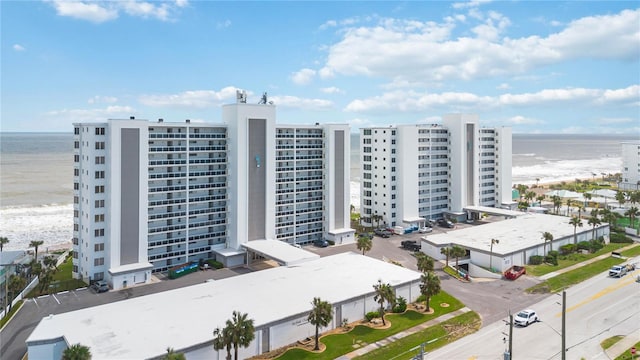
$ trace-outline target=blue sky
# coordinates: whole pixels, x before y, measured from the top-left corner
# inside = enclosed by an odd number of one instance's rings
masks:
[[[477,113],[483,126],[513,126],[513,133],[600,133],[640,134],[640,8],[637,1],[537,1],[407,2],[197,1],[52,1],[0,1],[1,27],[1,131],[72,131],[72,123],[131,117],[153,120],[221,122],[221,105],[235,102],[235,89],[247,90],[248,102],[257,103],[264,91],[277,107],[278,122],[289,124],[324,122],[350,123],[354,132],[360,127],[439,122],[443,113]]]

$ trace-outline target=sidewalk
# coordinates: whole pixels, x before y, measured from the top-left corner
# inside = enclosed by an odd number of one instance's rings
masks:
[[[604,254],[599,256],[598,256],[580,263],[575,264],[571,266],[552,272],[546,274],[539,277],[539,279],[544,280],[554,277],[558,275],[578,268],[583,266],[606,258],[611,257],[611,254]],[[639,245],[638,243],[632,243],[616,251],[624,251]]]
[[[632,333],[625,336],[621,340],[617,342],[612,346],[605,350],[606,355],[610,359],[614,359],[628,351],[636,342],[640,341],[640,331],[637,330]],[[640,351],[640,349],[637,350]]]
[[[374,350],[385,346],[391,343],[420,331],[457,316],[471,311],[471,309],[466,307],[444,315],[403,331],[395,334],[389,337],[357,349],[340,357],[336,358],[336,360],[348,360],[365,354]]]

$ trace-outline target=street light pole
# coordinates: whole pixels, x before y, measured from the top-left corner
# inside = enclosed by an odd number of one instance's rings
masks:
[[[562,336],[561,334],[562,340],[562,353],[561,358],[562,360],[566,360],[566,291],[563,291],[562,296],[563,297],[562,302]]]

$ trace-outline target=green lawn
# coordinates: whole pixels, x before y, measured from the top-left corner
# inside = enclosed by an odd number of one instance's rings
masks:
[[[606,339],[601,342],[601,347],[606,350],[607,349],[612,346],[623,338],[623,336],[618,335]]]
[[[636,246],[632,248],[621,252],[621,255],[625,257],[633,257],[640,256],[640,245],[639,247],[636,243]]]
[[[28,293],[27,297],[36,297],[41,295],[75,289],[88,286],[82,280],[74,279],[72,277],[72,257],[67,257],[67,259],[59,266],[57,271],[53,274],[53,278],[50,289],[44,289],[41,292],[39,285]]]
[[[568,267],[603,254],[606,254],[631,244],[610,243],[606,245],[600,250],[592,254],[586,254],[576,253],[564,256],[559,256],[558,261],[558,265],[556,266],[548,264],[532,265],[525,265],[527,274],[534,276],[539,276]]]
[[[621,217],[623,218],[619,218],[616,223],[617,223],[618,226],[626,227],[630,227],[631,229],[629,218],[627,217]],[[640,219],[634,219],[634,224],[633,228],[638,229],[640,226]]]
[[[357,343],[362,346],[378,341],[387,337],[445,314],[462,308],[464,305],[452,296],[443,291],[431,299],[430,304],[434,310],[434,314],[425,314],[412,311],[408,311],[402,314],[388,314],[384,318],[391,323],[391,327],[384,329],[375,329],[362,325],[355,326],[350,332],[342,334],[334,334],[323,337],[319,340],[326,346],[326,350],[321,353],[314,353],[298,348],[291,349],[276,359],[287,360],[322,359],[333,359],[350,352],[356,349],[352,346]],[[442,307],[438,305],[444,303],[448,303],[449,307]]]
[[[360,360],[393,359],[403,360],[404,359],[411,359],[420,352],[420,346],[424,344],[424,350],[428,352],[443,346],[469,334],[477,331],[481,326],[481,320],[478,314],[474,312],[468,312],[466,313],[393,342],[388,345],[363,355],[355,358]]]
[[[625,259],[609,257],[579,268],[560,274],[534,286],[526,290],[528,293],[537,293],[556,292],[575,284],[579,283],[583,281],[607,270],[613,266],[624,262]]]

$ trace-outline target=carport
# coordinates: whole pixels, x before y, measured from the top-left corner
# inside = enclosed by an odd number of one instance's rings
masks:
[[[286,242],[275,240],[253,240],[241,245],[247,252],[247,263],[248,265],[251,258],[251,253],[253,253],[275,261],[282,266],[289,266],[320,258],[320,256],[316,254],[294,246]]]
[[[462,209],[470,215],[473,214],[478,214],[475,216],[468,216],[469,219],[480,219],[480,213],[486,213],[492,215],[504,216],[506,219],[513,218],[527,214],[523,212],[506,209],[497,208],[493,207],[479,206],[467,206]]]

